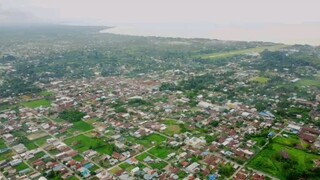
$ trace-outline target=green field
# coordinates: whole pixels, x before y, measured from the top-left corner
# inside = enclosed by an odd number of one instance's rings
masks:
[[[76,121],[78,122],[74,122],[72,127],[69,129],[69,133],[70,132],[72,133],[77,131],[78,132],[83,132],[88,131],[94,129],[94,127],[90,124],[83,121]]]
[[[128,163],[125,162],[121,164],[120,163],[119,167],[127,171],[128,172],[129,172],[136,167],[133,165],[128,164]]]
[[[175,151],[173,150],[165,147],[161,147],[157,146],[148,151],[148,153],[149,153],[159,158],[163,159],[167,158],[167,156],[171,153]]]
[[[29,168],[29,166],[22,162],[22,163],[14,167],[17,171],[19,171]]]
[[[288,137],[282,137],[278,136],[278,137],[274,139],[274,143],[275,141],[276,143],[291,147],[295,147],[296,145],[300,144],[300,140],[298,136],[296,135],[291,135]]]
[[[163,161],[161,161],[157,162],[148,164],[154,169],[162,170],[164,168],[168,165],[167,163]]]
[[[248,163],[248,166],[254,169],[260,170],[270,174],[281,179],[289,179],[293,175],[298,176],[305,172],[309,172],[313,167],[313,159],[320,159],[319,155],[312,154],[296,149],[286,146],[274,142],[263,150],[253,159]],[[281,154],[287,153],[289,157],[288,159],[284,159]],[[277,140],[281,142],[286,142],[281,140]]]
[[[161,143],[167,140],[167,138],[158,134],[152,134],[141,138],[137,138],[130,136],[127,137],[127,140],[128,142],[140,144],[146,147],[150,147],[154,144],[151,143],[154,142],[156,144],[163,144]]]
[[[155,158],[153,156],[148,153],[143,153],[139,155],[135,158],[138,160],[142,162],[143,162],[144,159],[149,156],[152,158]]]
[[[214,60],[215,59],[222,58],[226,58],[238,55],[241,55],[249,53],[259,53],[267,49],[270,51],[274,51],[287,47],[287,45],[276,45],[272,46],[267,46],[252,48],[240,50],[229,51],[227,52],[216,53],[206,54],[198,56],[199,57],[206,59]]]
[[[0,149],[6,148],[7,146],[5,144],[4,140],[0,139]]]
[[[54,93],[50,91],[42,91],[40,94],[41,96],[48,97],[54,96]]]
[[[269,80],[269,78],[264,77],[260,77],[259,76],[251,78],[250,77],[249,81],[257,82],[262,84],[266,84]]]
[[[115,167],[110,170],[109,169],[110,174],[114,175],[115,174],[121,171],[123,169],[118,166],[117,166]]]
[[[40,106],[45,107],[50,107],[51,105],[51,101],[44,99],[39,99],[41,100],[29,101],[20,103],[23,104],[21,105],[31,108],[33,108],[42,107]]]
[[[91,149],[95,150],[100,153],[107,154],[111,155],[113,152],[114,146],[113,144],[109,144],[105,142],[101,139],[99,138],[95,138],[89,137],[83,134],[65,140],[65,143],[72,147],[80,152],[83,152],[88,150]]]
[[[50,136],[46,136],[41,138],[40,138],[33,141],[35,145],[36,143],[37,146],[41,146],[47,144],[47,141],[46,140],[52,137]]]
[[[301,86],[311,86],[320,87],[320,80],[305,79],[302,79],[298,81],[297,80],[296,85]]]

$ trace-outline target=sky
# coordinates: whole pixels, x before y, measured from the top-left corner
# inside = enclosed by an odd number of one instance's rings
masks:
[[[20,24],[49,23],[75,25],[93,25],[112,26],[116,27],[106,32],[122,34],[154,36],[198,38],[206,38],[228,40],[261,41],[279,42],[293,44],[298,43],[320,45],[320,15],[319,10],[320,4],[320,0],[0,0],[0,24]]]
[[[167,24],[175,24],[179,23],[190,24],[198,23],[217,24],[241,24],[264,23],[279,23],[292,24],[316,22],[320,22],[320,14],[318,9],[320,6],[320,0],[0,0],[0,23],[28,23],[32,22],[37,23],[63,23],[105,25],[130,24],[162,23]]]

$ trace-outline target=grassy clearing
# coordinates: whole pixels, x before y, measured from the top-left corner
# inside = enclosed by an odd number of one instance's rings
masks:
[[[148,164],[154,169],[162,170],[164,168],[168,165],[167,163],[163,161],[161,161],[157,162]]]
[[[47,136],[40,138],[33,141],[33,143],[37,145],[38,146],[42,146],[46,144],[47,144],[47,139],[51,138],[51,136]]]
[[[300,140],[298,136],[296,135],[292,136],[294,135],[290,135],[289,137],[279,137],[278,135],[278,137],[274,139],[274,143],[275,142],[279,144],[291,147],[295,147],[296,145],[300,144]]]
[[[27,164],[26,166],[26,164],[22,162],[22,163],[14,167],[17,171],[19,171],[29,168]]]
[[[298,81],[297,80],[296,85],[301,86],[311,86],[320,87],[320,80],[305,79],[302,79]]]
[[[107,154],[111,155],[113,152],[114,146],[113,144],[109,144],[105,142],[101,139],[97,138],[92,138],[82,134],[65,140],[65,143],[69,145],[73,148],[79,151],[79,152],[83,152],[88,150],[91,149],[95,150],[100,153]]]
[[[14,155],[16,154],[12,151],[8,151],[4,153],[0,153],[0,161],[4,160],[8,160],[9,159]]]
[[[176,134],[180,134],[181,133],[181,129],[179,125],[168,125],[164,132],[166,135],[172,136]]]
[[[276,45],[272,46],[267,46],[252,48],[240,50],[231,51],[227,52],[215,53],[208,54],[197,56],[206,59],[214,60],[215,59],[222,58],[226,58],[238,55],[241,55],[249,53],[259,53],[267,49],[270,51],[274,51],[287,47],[287,45]]]
[[[7,146],[5,144],[4,140],[0,139],[0,149],[6,148]]]
[[[73,160],[80,162],[85,159],[81,156],[79,155],[76,156],[72,158],[75,159]]]
[[[266,84],[269,80],[269,78],[264,77],[260,77],[259,76],[251,78],[250,77],[249,81],[257,82],[261,84]]]
[[[136,157],[136,159],[143,162],[144,159],[149,156],[151,157],[151,155],[147,153],[144,153],[140,154],[140,155]]]
[[[127,171],[128,172],[129,172],[136,167],[133,165],[128,164],[128,163],[125,162],[121,164],[120,163],[119,167]]]
[[[148,153],[149,153],[159,158],[163,159],[167,158],[168,155],[174,151],[172,149],[164,148],[166,147],[162,147],[156,146],[158,147],[155,147],[148,151]]]
[[[50,91],[42,91],[40,94],[41,96],[48,97],[54,96],[54,93]]]
[[[112,173],[112,175],[116,174],[122,170],[123,169],[118,166],[117,166],[113,168],[109,171],[111,175]]]
[[[83,121],[76,121],[78,122],[74,122],[73,125],[68,131],[72,133],[75,132],[83,132],[88,131],[94,129],[94,127],[90,124]]]
[[[51,101],[45,99],[41,99],[39,100],[24,102],[21,103],[21,104],[26,107],[30,108],[45,107],[51,107]]]
[[[130,143],[135,143],[143,145],[145,147],[151,147],[152,145],[157,144],[157,145],[162,144],[165,140],[166,142],[167,138],[162,136],[158,134],[153,134],[140,138],[136,138],[131,136],[127,137],[127,141],[132,142]],[[154,144],[153,143],[154,141]]]
[[[257,155],[255,158],[248,163],[248,166],[254,169],[260,170],[282,179],[287,179],[288,173],[295,172],[299,172],[310,171],[313,167],[313,160],[320,159],[320,156],[313,154],[308,153],[301,150],[296,149],[286,146],[274,142],[271,144]],[[289,160],[283,160],[281,153],[286,152],[289,156]]]

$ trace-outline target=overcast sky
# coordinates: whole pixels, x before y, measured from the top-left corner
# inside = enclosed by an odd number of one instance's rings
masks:
[[[113,25],[121,23],[191,23],[232,24],[265,23],[291,23],[320,22],[320,16],[319,10],[320,4],[320,0],[0,0],[0,23],[43,22],[54,22],[63,23]]]

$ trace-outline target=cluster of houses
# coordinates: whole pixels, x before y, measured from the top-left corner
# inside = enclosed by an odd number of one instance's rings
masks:
[[[143,75],[139,78],[109,77],[97,77],[94,81],[89,79],[54,81],[43,86],[54,94],[51,100],[51,107],[46,108],[42,107],[34,108],[19,107],[18,111],[8,111],[0,113],[1,126],[0,131],[1,138],[5,144],[0,150],[0,155],[5,153],[12,152],[7,161],[0,161],[0,167],[10,177],[15,175],[28,177],[38,175],[54,173],[59,174],[64,180],[71,177],[90,178],[95,176],[101,179],[133,179],[138,178],[147,179],[194,179],[206,177],[213,179],[225,178],[223,174],[219,171],[221,167],[231,165],[235,173],[231,176],[235,179],[265,179],[264,175],[241,168],[241,162],[245,162],[253,157],[263,145],[252,137],[265,132],[279,132],[283,130],[295,134],[308,143],[314,151],[319,152],[320,146],[319,129],[311,124],[301,124],[288,120],[284,122],[278,121],[275,112],[276,104],[280,98],[278,94],[270,96],[258,94],[236,93],[237,86],[246,87],[251,85],[248,79],[257,75],[260,71],[252,70],[244,70],[240,72],[241,67],[236,63],[229,63],[226,67],[208,71],[221,76],[211,88],[222,87],[220,92],[201,90],[194,98],[182,91],[159,91],[161,84],[167,82],[176,84],[181,80],[195,75],[198,73],[177,73],[177,71],[167,71],[161,74],[153,73]],[[106,138],[109,142],[101,141],[113,147],[112,152],[108,154],[91,147],[80,153],[75,146],[63,142],[84,132],[70,133],[69,129],[73,127],[73,123],[55,121],[60,113],[67,109],[76,109],[86,114],[81,120],[94,128],[84,134],[93,139]],[[316,96],[315,101],[307,101],[294,95],[290,100],[293,105],[311,107],[310,117],[314,120],[319,120],[319,114],[315,108],[320,103],[320,95]],[[138,161],[136,157],[150,148],[160,146],[175,150],[163,159],[150,155]],[[253,103],[260,100],[268,103],[268,110],[258,110]],[[236,78],[240,83],[228,83],[228,78],[223,78],[223,74],[232,71],[237,71],[229,79]],[[37,148],[28,146],[29,143],[42,138],[46,138],[44,145],[38,143]],[[166,140],[159,142],[146,139],[153,136],[160,136]],[[152,168],[154,163],[165,162],[166,166],[160,169]],[[115,172],[111,170],[119,168],[122,163],[126,163],[134,168],[129,169],[121,168]],[[26,168],[19,171],[15,167],[22,163],[27,164]],[[276,137],[276,133],[270,133],[264,139]],[[233,92],[235,97],[229,100],[228,92]],[[292,79],[292,75],[283,75],[287,80]],[[302,115],[296,114],[297,118],[303,119]],[[39,99],[44,98],[39,96],[33,99]],[[39,157],[38,153],[45,153]],[[169,118],[173,123],[167,122]],[[22,135],[16,132],[23,132]]]

